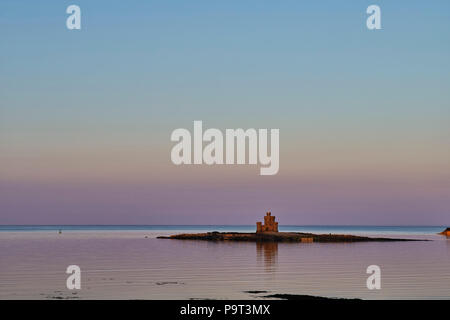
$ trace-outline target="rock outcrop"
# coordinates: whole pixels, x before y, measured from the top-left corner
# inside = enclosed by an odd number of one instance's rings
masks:
[[[378,241],[382,242],[391,241],[419,241],[421,240],[405,239],[383,238],[374,238],[350,235],[328,234],[294,233],[296,232],[272,232],[250,233],[228,232],[206,232],[208,233],[186,234],[180,234],[169,236],[161,236],[157,238],[162,239],[194,240],[223,241],[238,241],[261,242],[269,241],[270,242],[298,242],[302,243],[325,242],[361,242]]]

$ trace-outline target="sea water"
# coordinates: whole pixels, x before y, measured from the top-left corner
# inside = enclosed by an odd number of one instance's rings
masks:
[[[359,235],[422,239],[432,241],[402,242],[321,243],[273,243],[189,241],[157,239],[157,236],[188,232],[225,231],[254,232],[255,226],[236,226],[213,225],[209,226],[0,226],[0,299],[253,299],[260,299],[272,294],[295,294],[345,298],[378,299],[450,299],[450,239],[436,234],[446,226],[414,227],[367,226],[280,226],[280,231],[351,234]],[[69,265],[78,265],[81,270],[81,290],[68,290],[66,286],[66,270]],[[381,290],[369,290],[365,283],[369,276],[366,272],[368,265],[378,265],[381,270]]]

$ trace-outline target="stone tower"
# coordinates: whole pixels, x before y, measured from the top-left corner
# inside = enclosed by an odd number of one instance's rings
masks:
[[[256,232],[258,233],[267,232],[278,232],[278,222],[275,222],[275,216],[273,216],[272,217],[271,212],[267,212],[265,216],[264,217],[264,224],[261,223],[263,222],[257,222],[256,224],[257,228]]]

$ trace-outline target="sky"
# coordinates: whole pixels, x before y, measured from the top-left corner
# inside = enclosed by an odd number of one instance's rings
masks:
[[[234,1],[36,1],[2,0],[0,4],[0,224],[252,224],[270,209],[281,224],[412,225],[450,225],[450,3],[446,1]],[[172,131],[178,128],[193,130],[193,120],[202,120],[204,128],[276,128],[280,130],[280,169],[277,175],[261,176],[256,165],[174,165],[170,159]],[[373,3],[381,7],[381,30],[368,30],[366,8]],[[66,9],[71,3],[81,7],[81,30],[68,30]]]

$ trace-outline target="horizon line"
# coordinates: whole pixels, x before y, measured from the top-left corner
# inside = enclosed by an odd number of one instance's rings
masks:
[[[37,226],[101,226],[105,227],[110,226],[139,226],[143,227],[148,226],[254,226],[254,224],[0,224],[0,227],[19,227],[26,226],[30,227]],[[281,224],[279,226],[309,227],[322,226],[351,227],[411,227],[436,227],[447,226],[447,224],[435,225],[421,225],[417,224],[407,225],[395,225],[373,224],[303,224]]]

